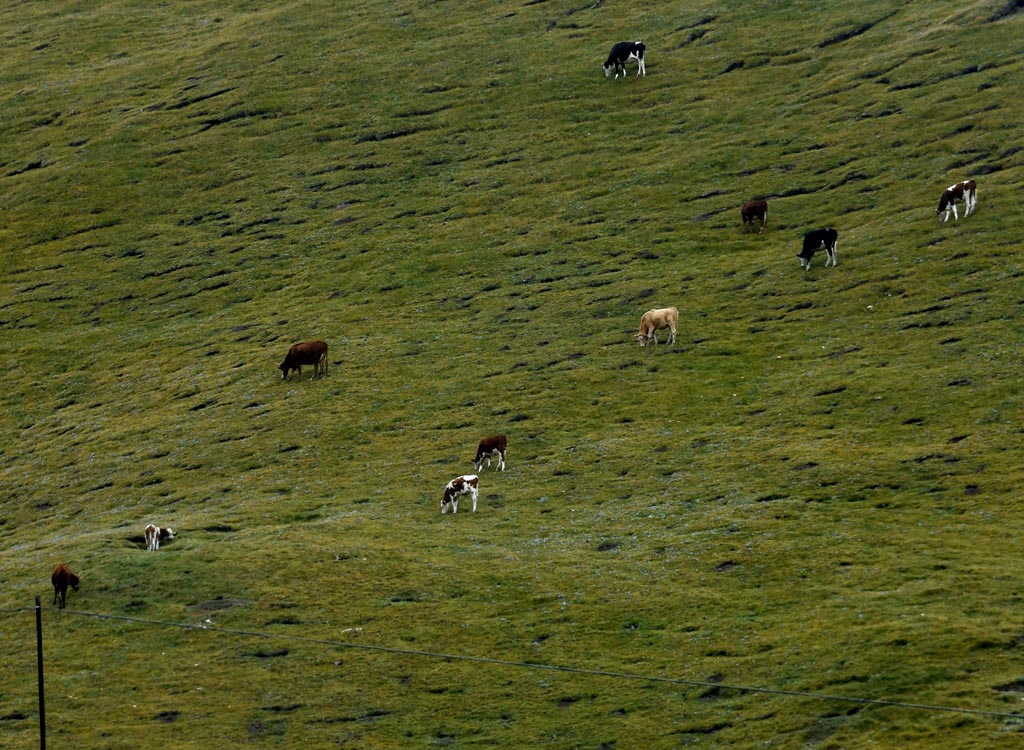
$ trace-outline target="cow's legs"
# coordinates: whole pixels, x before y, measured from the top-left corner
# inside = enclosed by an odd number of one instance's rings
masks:
[[[827,257],[826,260],[826,267],[830,266],[835,267],[836,263],[836,248],[834,244],[833,246],[826,248]]]
[[[478,492],[477,488],[472,488],[471,491],[472,503],[473,503],[472,507],[472,511],[475,512],[477,511],[477,504]]]

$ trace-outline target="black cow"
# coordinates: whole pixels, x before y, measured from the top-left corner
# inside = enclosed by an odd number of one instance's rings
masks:
[[[812,258],[818,249],[824,249],[827,255],[825,267],[836,266],[836,254],[837,232],[834,228],[820,228],[804,234],[802,250],[797,256],[803,268],[809,270]]]
[[[611,77],[613,70],[617,79],[621,70],[622,77],[626,77],[626,63],[632,60],[638,61],[638,71],[637,76],[645,75],[645,61],[644,57],[645,45],[641,40],[633,42],[619,42],[613,46],[607,60],[603,66],[606,77]]]

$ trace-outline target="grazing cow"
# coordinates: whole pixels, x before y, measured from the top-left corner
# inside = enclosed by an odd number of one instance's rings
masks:
[[[606,77],[610,77],[614,70],[616,80],[619,76],[620,68],[622,76],[626,78],[626,63],[632,60],[638,61],[638,71],[637,76],[645,75],[645,61],[644,57],[645,45],[641,40],[634,42],[619,42],[612,47],[608,58],[603,67]]]
[[[56,566],[51,575],[51,579],[54,589],[54,604],[59,604],[59,608],[64,608],[66,605],[66,595],[69,585],[74,591],[79,591],[80,580],[63,562]]]
[[[479,443],[476,455],[474,461],[475,468],[478,472],[482,470],[483,463],[486,458],[488,468],[491,466],[491,456],[497,456],[497,466],[495,471],[499,470],[504,471],[505,467],[505,457],[507,445],[507,440],[505,435],[493,435],[482,439]]]
[[[473,502],[472,510],[476,513],[478,493],[478,475],[462,475],[453,479],[446,485],[441,503],[441,513],[445,515],[450,507],[453,514],[457,513],[459,495],[470,494]]]
[[[836,266],[836,254],[837,232],[834,228],[822,228],[808,232],[804,235],[802,249],[797,256],[803,268],[809,270],[813,255],[820,249],[824,249],[827,255],[825,267]]]
[[[976,184],[974,180],[967,180],[950,186],[943,191],[936,213],[937,215],[945,213],[941,218],[944,223],[947,219],[951,210],[955,220],[958,220],[956,202],[963,202],[965,206],[965,217],[972,213],[976,205],[977,200],[976,193]]]
[[[292,370],[297,370],[301,381],[301,365],[313,365],[313,377],[323,377],[327,372],[327,354],[328,346],[326,342],[319,340],[296,343],[289,350],[284,360],[279,367],[283,373],[283,377],[287,380]]]
[[[749,226],[753,226],[758,222],[760,226],[759,233],[764,231],[766,223],[768,207],[767,200],[749,200],[741,206],[741,215],[742,225],[745,230]]]
[[[171,528],[163,528],[152,524],[148,524],[145,529],[145,538],[148,551],[155,551],[159,549],[161,540],[172,539],[176,536]]]
[[[658,309],[651,309],[644,313],[641,320],[639,332],[636,336],[641,346],[645,346],[651,339],[657,346],[657,330],[668,328],[670,332],[667,344],[675,344],[676,331],[678,320],[678,309],[673,307]]]

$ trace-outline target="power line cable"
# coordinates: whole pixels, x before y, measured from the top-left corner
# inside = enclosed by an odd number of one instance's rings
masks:
[[[185,623],[67,609],[49,610],[62,611],[66,614],[189,630],[201,630],[219,634],[283,640],[348,649],[387,653],[397,655],[458,661],[524,669],[540,670],[698,688],[709,688],[747,693],[794,697],[824,701],[834,701],[865,705],[951,713],[1007,719],[1024,720],[1024,714],[1018,713],[936,705],[903,701],[864,698],[802,691],[739,685],[587,668],[500,659],[357,643],[310,637],[231,628],[202,624]],[[33,607],[20,611],[34,611]]]

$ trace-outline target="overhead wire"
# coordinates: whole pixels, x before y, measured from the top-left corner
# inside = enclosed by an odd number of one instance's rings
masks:
[[[186,623],[115,614],[42,607],[63,614],[189,630],[198,630],[219,634],[281,640],[338,648],[384,653],[395,655],[474,663],[513,668],[548,671],[613,679],[636,681],[686,687],[733,691],[741,693],[785,696],[812,700],[841,702],[862,705],[970,715],[1004,719],[1024,720],[1024,713],[978,709],[904,701],[855,697],[843,695],[735,684],[712,681],[660,676],[591,668],[521,661],[351,642],[332,639],[224,627],[206,623]],[[7,614],[35,611],[35,607],[0,611]]]

